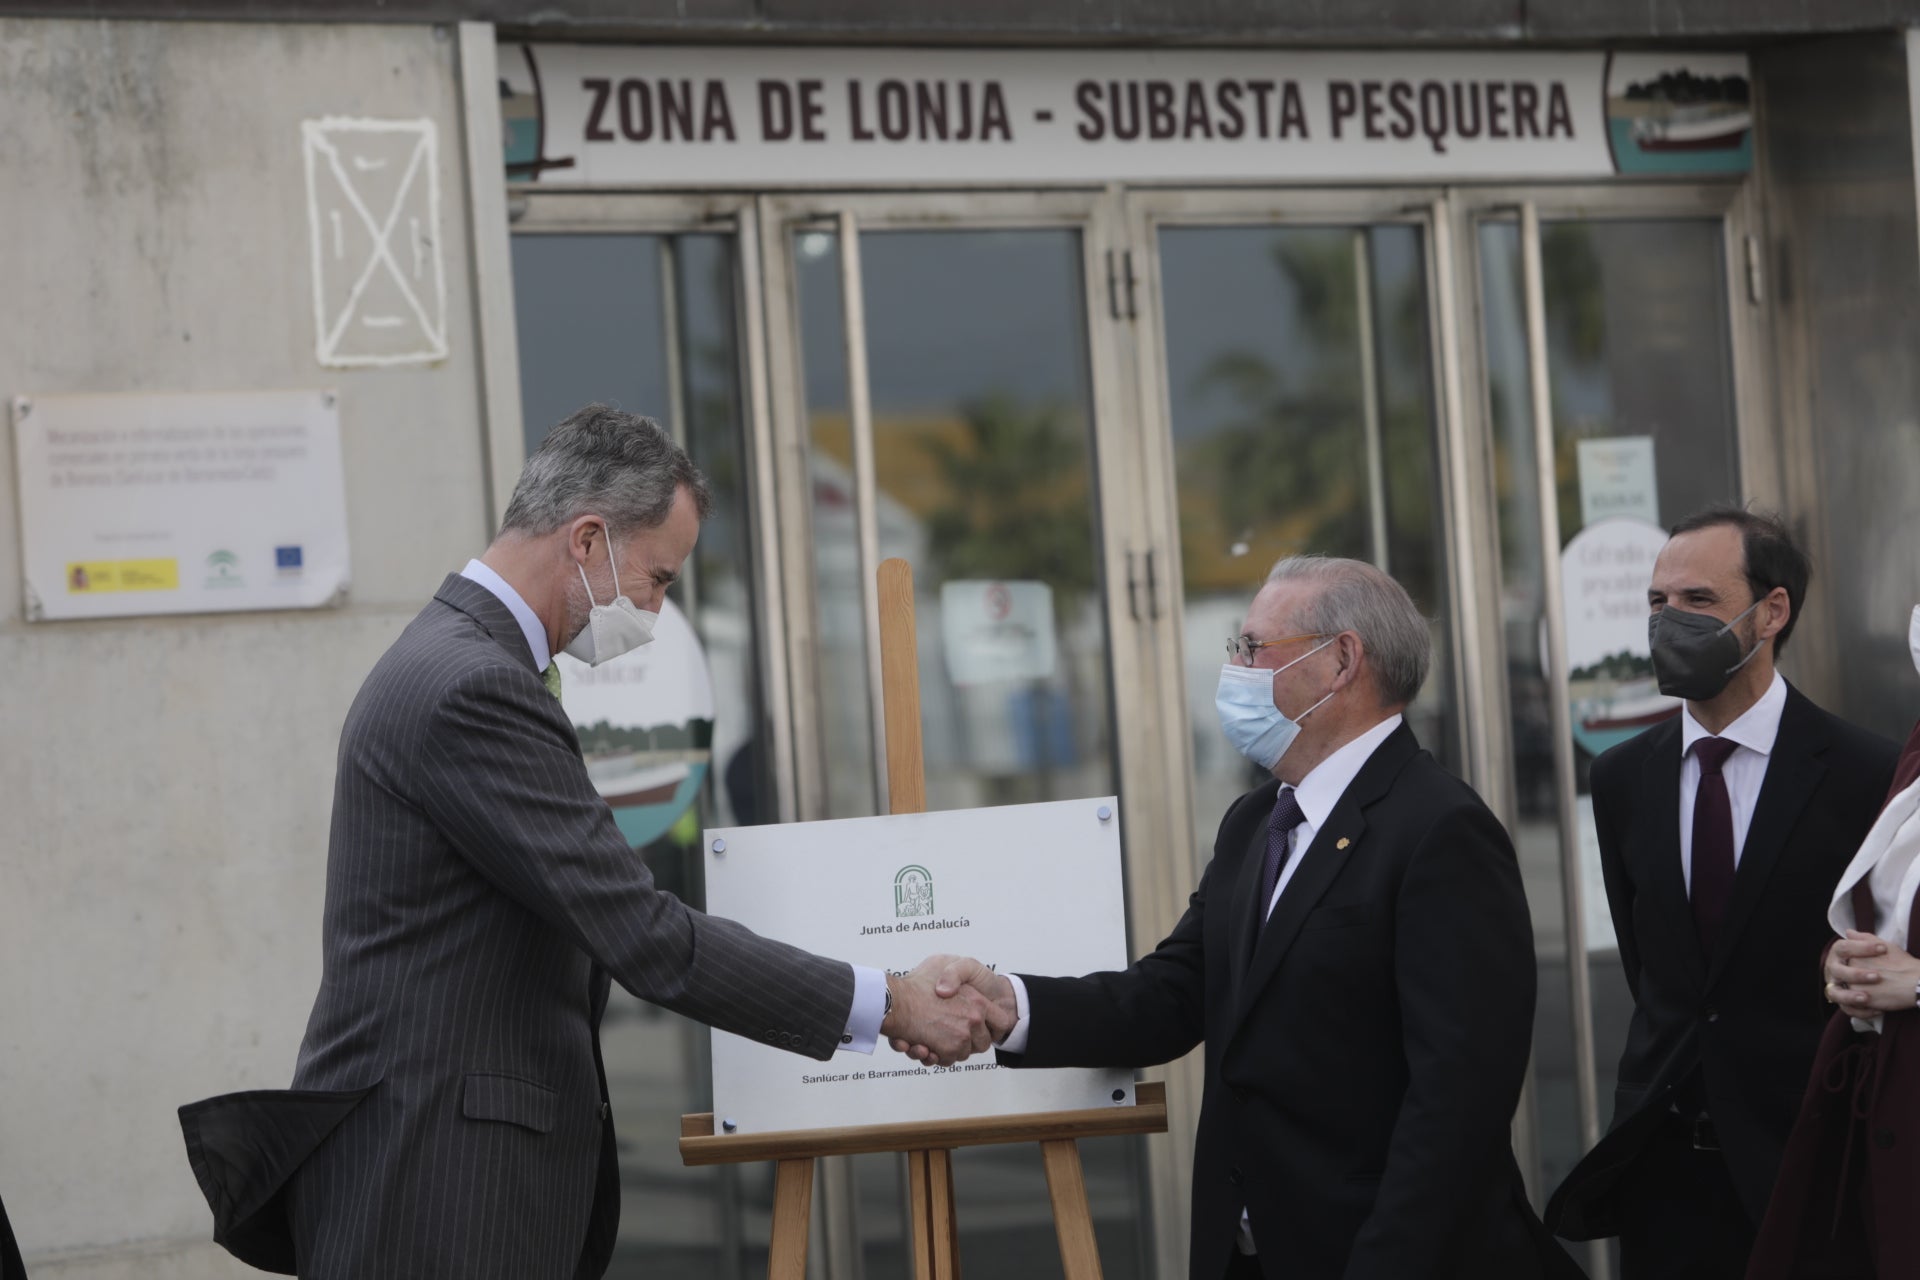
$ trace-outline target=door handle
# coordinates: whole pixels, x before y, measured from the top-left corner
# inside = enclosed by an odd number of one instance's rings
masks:
[[[1157,620],[1160,615],[1157,584],[1156,551],[1150,548],[1143,553],[1130,550],[1126,552],[1128,598],[1130,615],[1134,621]],[[1143,590],[1146,602],[1144,617],[1141,605]]]

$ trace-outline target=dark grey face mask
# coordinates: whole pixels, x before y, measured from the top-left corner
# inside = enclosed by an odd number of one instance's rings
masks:
[[[1759,644],[1743,655],[1741,641],[1733,627],[1758,607],[1759,600],[1728,623],[1707,614],[1687,611],[1668,605],[1649,617],[1649,638],[1653,665],[1661,694],[1693,701],[1708,701],[1724,690],[1733,675],[1759,651]]]

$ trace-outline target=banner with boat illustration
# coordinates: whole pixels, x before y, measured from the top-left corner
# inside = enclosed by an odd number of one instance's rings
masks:
[[[611,807],[621,831],[636,849],[646,846],[665,834],[692,809],[711,766],[715,702],[707,659],[694,629],[670,598],[664,601],[652,643],[595,668],[562,654],[556,658],[562,674],[562,703],[578,734],[591,781]]]
[[[1561,555],[1572,730],[1577,747],[1592,757],[1679,713],[1681,701],[1659,693],[1652,666],[1648,638],[1646,591],[1654,561],[1668,537],[1659,525],[1638,518],[1614,517],[1588,524],[1568,542]]]
[[[1752,111],[1747,61],[1743,54],[1667,53],[1617,53],[1609,56],[1606,83],[1607,131],[1617,173],[1624,174],[1742,174],[1752,168]]]

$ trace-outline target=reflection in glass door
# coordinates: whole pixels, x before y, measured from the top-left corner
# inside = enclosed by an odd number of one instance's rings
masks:
[[[1218,731],[1213,697],[1225,640],[1238,631],[1247,604],[1275,560],[1302,552],[1374,562],[1400,580],[1432,622],[1435,658],[1429,683],[1407,717],[1422,744],[1458,772],[1460,732],[1453,687],[1424,229],[1420,226],[1175,226],[1157,230],[1166,392],[1176,485],[1183,597],[1184,688],[1194,777],[1194,845],[1204,863],[1220,817],[1235,798],[1261,781],[1263,774],[1234,752]]]
[[[799,339],[796,398],[802,407],[808,472],[818,748],[825,818],[874,814],[885,801],[875,740],[870,578],[876,560],[899,555],[913,564],[929,810],[1097,796],[1117,791],[1109,644],[1094,478],[1094,427],[1081,232],[1077,227],[924,229],[843,217],[794,223],[785,238]],[[1058,1263],[1045,1177],[1035,1146],[966,1148],[954,1154],[962,1260],[966,1271],[1012,1278],[1055,1274]],[[1105,1275],[1143,1275],[1142,1153],[1138,1139],[1103,1139],[1081,1143]],[[899,1157],[854,1159],[861,1251],[869,1276],[897,1275],[906,1269]]]
[[[1520,216],[1490,216],[1475,224],[1487,419],[1492,440],[1517,844],[1534,914],[1541,1003],[1535,1025],[1536,1132],[1542,1195],[1554,1188],[1611,1117],[1614,1074],[1632,1012],[1600,874],[1587,777],[1593,756],[1680,709],[1653,686],[1646,636],[1646,585],[1666,527],[1708,503],[1737,502],[1741,495],[1724,218],[1713,217],[1554,218],[1524,206]]]

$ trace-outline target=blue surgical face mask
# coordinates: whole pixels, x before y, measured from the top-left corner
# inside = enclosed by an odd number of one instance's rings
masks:
[[[1300,722],[1282,713],[1274,702],[1274,682],[1277,675],[1334,642],[1332,636],[1300,657],[1276,669],[1249,668],[1230,663],[1222,667],[1216,695],[1216,706],[1223,732],[1236,749],[1264,770],[1275,768],[1300,732]],[[1334,695],[1332,691],[1301,714],[1300,721]]]

